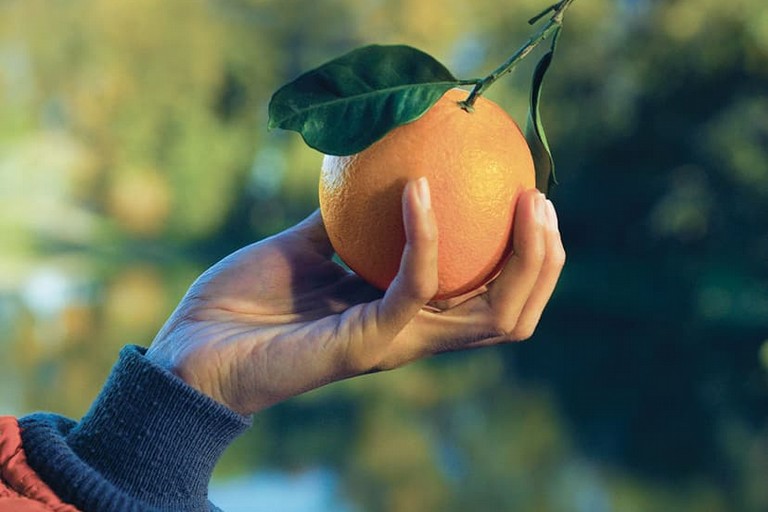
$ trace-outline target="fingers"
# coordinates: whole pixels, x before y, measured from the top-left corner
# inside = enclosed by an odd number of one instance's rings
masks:
[[[437,269],[437,228],[434,212],[431,207],[431,201],[428,180],[423,178],[407,183],[403,193],[403,218],[406,235],[406,241],[398,273],[380,303],[377,316],[377,328],[391,336],[396,335],[436,293],[438,284]]]
[[[488,298],[499,317],[499,325],[503,327],[514,326],[524,307],[536,283],[545,255],[546,245],[543,228],[546,221],[545,201],[543,195],[534,189],[522,193],[518,199],[515,212],[512,254],[499,275],[489,288]]]
[[[498,278],[489,287],[488,297],[494,316],[494,321],[498,329],[508,337],[518,341],[531,336],[554,289],[564,263],[565,255],[558,229],[556,215],[552,203],[536,190],[529,190],[520,195],[516,209],[513,236],[513,252]]]
[[[403,209],[407,240],[398,275],[383,297],[375,307],[375,320],[361,334],[366,343],[345,348],[354,374],[375,369],[390,369],[435,353],[493,345],[526,338],[531,335],[554,288],[564,262],[565,255],[558,231],[554,207],[535,189],[522,193],[517,204],[513,240],[513,253],[497,279],[490,283],[482,295],[464,299],[458,304],[431,304],[450,306],[446,309],[424,308],[437,289],[437,232],[432,211],[424,208],[424,200],[419,201],[421,183],[413,182],[406,187],[403,198]]]
[[[565,252],[559,232],[556,212],[551,201],[546,200],[546,215],[545,238],[546,248],[545,257],[540,270],[537,282],[517,321],[515,331],[519,339],[525,339],[532,335],[540,319],[545,307],[553,293],[565,262]]]

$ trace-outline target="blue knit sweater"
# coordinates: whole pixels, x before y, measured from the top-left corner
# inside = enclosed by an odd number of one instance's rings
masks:
[[[23,444],[29,464],[61,499],[87,512],[120,511],[175,511],[206,512],[217,509],[207,500],[207,490],[214,466],[226,447],[250,426],[250,418],[241,416],[189,386],[166,370],[154,364],[144,357],[146,349],[128,345],[121,351],[119,359],[98,398],[79,423],[53,414],[37,413],[20,419]]]

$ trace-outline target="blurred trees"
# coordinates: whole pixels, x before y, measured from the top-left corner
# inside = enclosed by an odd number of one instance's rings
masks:
[[[362,510],[601,510],[756,511],[768,509],[768,356],[768,10],[762,0],[579,1],[569,10],[562,42],[544,90],[543,113],[562,183],[554,192],[570,261],[534,341],[516,346],[449,356],[399,371],[331,386],[265,412],[222,462],[220,475],[268,466],[297,468],[326,463],[340,470],[350,497]],[[411,44],[432,53],[462,77],[479,76],[506,58],[530,33],[525,20],[544,6],[530,0],[509,5],[493,0],[325,0],[317,2],[257,0],[76,0],[0,0],[0,327],[0,385],[22,384],[6,401],[21,412],[41,408],[82,415],[123,343],[148,343],[196,273],[231,250],[294,223],[316,207],[316,176],[320,158],[292,134],[266,132],[266,108],[271,92],[297,74],[355,46],[371,42]],[[489,95],[523,119],[531,61],[492,88]]]

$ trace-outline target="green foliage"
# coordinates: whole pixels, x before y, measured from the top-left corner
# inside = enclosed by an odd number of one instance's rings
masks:
[[[483,79],[457,80],[442,64],[427,53],[405,45],[371,45],[359,48],[305,73],[279,89],[272,97],[269,107],[269,127],[293,130],[299,133],[310,147],[330,155],[350,155],[362,151],[396,127],[419,119],[449,88],[470,84],[474,86],[465,101],[460,102],[461,107],[471,113],[475,99],[500,77],[510,72],[537,44],[551,35],[551,49],[540,61],[534,72],[526,132],[533,154],[539,188],[546,193],[551,182],[556,183],[552,158],[539,113],[542,81],[554,54],[564,12],[573,0],[563,0],[530,19],[529,24],[535,23],[550,12],[554,12],[551,19],[503,64]]]
[[[350,155],[363,150],[395,127],[415,120],[425,113],[447,90],[461,84],[442,64],[424,52],[405,45],[371,45],[352,51],[302,75],[279,89],[273,96],[269,106],[269,127],[298,131],[309,146],[325,154],[338,155]]]
[[[559,35],[561,29],[557,29],[552,37],[551,49],[540,59],[533,73],[528,114],[526,119],[525,136],[532,154],[536,175],[536,187],[542,192],[546,194],[552,186],[557,184],[552,155],[546,136],[540,114],[541,94],[544,77],[551,64]]]

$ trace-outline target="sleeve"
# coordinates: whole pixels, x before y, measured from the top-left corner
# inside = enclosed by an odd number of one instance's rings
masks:
[[[174,375],[145,358],[146,349],[129,345],[121,351],[119,359],[97,399],[79,423],[45,412],[20,418],[22,444],[29,465],[56,494],[59,498],[85,512],[109,510],[130,511],[177,511],[206,512],[217,509],[207,500],[208,486],[214,466],[227,446],[250,426],[251,421],[189,386]]]

